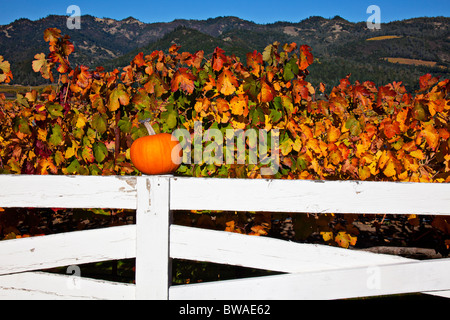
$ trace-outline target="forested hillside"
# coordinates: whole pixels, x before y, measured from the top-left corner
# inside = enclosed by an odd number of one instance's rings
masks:
[[[53,15],[37,21],[21,19],[5,26],[0,26],[0,53],[10,62],[14,75],[13,84],[36,85],[43,83],[43,79],[32,71],[31,65],[35,53],[45,50],[46,45],[41,35],[47,27],[58,27],[71,37],[76,49],[72,62],[92,66],[101,65],[111,69],[123,67],[139,52],[150,53],[154,50],[167,50],[175,43],[182,46],[181,51],[195,52],[197,50],[204,50],[206,56],[211,55],[216,47],[221,47],[229,54],[235,54],[245,62],[245,53],[255,50],[262,51],[267,45],[276,41],[283,43],[294,42],[311,46],[316,59],[314,64],[310,67],[311,73],[309,80],[315,87],[321,82],[331,85],[338,85],[339,80],[351,73],[351,80],[370,80],[380,85],[395,81],[402,81],[410,92],[419,88],[418,78],[426,73],[448,77],[450,64],[449,18],[444,17],[430,18],[419,18],[393,22],[381,25],[381,30],[369,30],[365,22],[352,23],[338,16],[331,19],[319,17],[311,17],[297,23],[281,22],[263,25],[233,17],[221,17],[205,20],[177,20],[167,23],[155,23],[147,24],[130,17],[120,21],[89,16],[82,16],[81,30],[69,30],[66,26],[66,17]]]

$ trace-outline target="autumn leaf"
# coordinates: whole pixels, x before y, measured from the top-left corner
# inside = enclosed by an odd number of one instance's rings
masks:
[[[400,133],[400,130],[399,123],[396,121],[392,122],[389,122],[385,124],[383,129],[384,133],[388,139],[390,139],[394,137],[396,135]]]
[[[357,238],[357,237],[352,236],[346,232],[342,231],[338,233],[335,238],[335,241],[340,247],[347,248],[351,245],[353,246],[356,244]]]
[[[247,66],[252,69],[251,72],[253,74],[258,77],[259,77],[262,67],[263,61],[263,57],[261,53],[258,53],[255,49],[253,53],[247,53]]]
[[[224,53],[226,52],[222,49],[218,47],[214,51],[212,60],[213,68],[214,71],[221,71],[221,68],[222,70],[224,64],[226,63],[227,59]]]
[[[261,236],[262,235],[267,235],[267,233],[266,228],[262,225],[255,225],[257,226],[253,226],[251,229],[252,232],[249,233],[249,235]]]
[[[180,88],[187,93],[192,94],[195,88],[194,81],[196,78],[192,73],[188,72],[188,68],[179,68],[177,72],[175,74],[173,79],[171,83],[171,88],[172,92],[177,92]]]
[[[201,67],[201,64],[203,60],[204,56],[204,52],[203,50],[199,50],[193,55],[190,64],[187,65],[193,66],[198,69]]]
[[[229,104],[230,104],[232,114],[239,115],[244,115],[244,117],[247,117],[249,111],[248,108],[248,98],[245,96],[239,95],[241,96],[237,96],[233,97]]]
[[[261,81],[261,90],[259,94],[258,95],[258,100],[263,103],[272,101],[274,99],[275,91],[266,80],[266,79],[264,76],[263,79]]]
[[[89,81],[92,77],[91,73],[89,72],[89,68],[83,65],[81,66],[76,68],[75,71],[76,76],[77,80],[77,85],[82,88],[84,88],[88,87],[89,83]]]
[[[230,95],[234,93],[239,86],[238,82],[236,78],[230,70],[226,69],[219,75],[217,82],[217,87],[220,92],[225,95]]]
[[[436,150],[437,147],[439,143],[439,132],[434,128],[432,124],[429,124],[422,130],[418,136],[418,140],[422,137],[424,137],[428,145],[432,150]],[[421,142],[417,143],[420,144],[420,143]]]
[[[333,239],[333,232],[327,231],[324,231],[320,232],[320,234],[325,242],[327,242]]]
[[[61,30],[60,30],[56,28],[49,28],[44,31],[44,40],[49,43],[52,44],[56,43],[59,38],[61,38]]]
[[[51,66],[48,64],[47,59],[44,53],[40,53],[35,55],[34,58],[35,59],[32,63],[32,67],[34,72],[40,72],[43,78],[46,79],[50,79],[53,83],[53,76],[51,72]]]
[[[302,45],[300,48],[300,53],[299,66],[300,70],[304,70],[310,65],[313,63],[313,56],[311,52],[311,47],[310,47],[306,45]]]
[[[63,141],[62,127],[57,124],[55,124],[52,129],[52,133],[49,139],[49,143],[53,145],[53,146],[57,146],[61,144]]]
[[[136,55],[132,62],[134,64],[138,67],[140,67],[144,65],[145,63],[143,56],[143,52],[141,52],[137,55]]]
[[[327,138],[329,143],[333,143],[339,140],[341,133],[340,129],[333,126],[330,126],[328,130],[327,131]]]
[[[70,37],[66,35],[66,37],[65,35],[61,44],[61,48],[62,52],[66,57],[70,55],[74,50],[75,49],[74,46],[69,40]]]
[[[420,77],[419,81],[420,87],[421,90],[425,90],[437,83],[439,80],[439,78],[437,77],[432,77],[432,75],[428,73]]]
[[[413,150],[415,151],[411,151],[410,154],[412,157],[422,160],[426,159],[425,158],[425,157],[422,151],[420,150]]]
[[[3,56],[0,56],[0,83],[5,82],[5,83],[9,83],[12,79],[13,77],[12,73],[10,69],[10,64],[8,61],[4,61],[4,60]]]
[[[383,171],[383,172],[387,177],[391,177],[396,175],[396,169],[394,161],[391,159],[389,159],[385,168]]]
[[[364,180],[368,179],[371,175],[370,168],[366,166],[362,167],[361,166],[358,170],[359,176],[360,179],[364,181]]]
[[[325,89],[325,84],[324,84],[321,82],[319,86],[319,88],[320,92],[324,93],[326,88]]]
[[[108,105],[108,109],[111,111],[116,111],[120,106],[121,105],[128,105],[130,101],[129,96],[126,91],[125,91],[123,86],[119,86],[112,91],[109,97]]]

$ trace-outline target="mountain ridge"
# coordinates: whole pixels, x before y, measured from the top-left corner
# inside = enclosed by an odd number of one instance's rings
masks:
[[[204,45],[211,52],[210,43],[221,45],[231,53],[241,57],[245,64],[245,53],[255,50],[261,51],[272,42],[306,44],[311,46],[314,54],[324,66],[329,64],[334,71],[323,70],[320,64],[311,67],[317,72],[335,74],[340,77],[349,73],[360,74],[369,79],[371,70],[385,70],[392,75],[404,72],[409,80],[424,72],[440,73],[447,77],[450,66],[450,17],[421,17],[381,24],[381,30],[369,30],[364,22],[350,22],[338,16],[329,19],[318,16],[312,16],[297,22],[278,21],[267,24],[260,24],[232,16],[210,18],[205,20],[197,20],[177,19],[170,22],[145,23],[133,17],[129,17],[119,20],[108,18],[100,18],[89,15],[81,15],[81,30],[71,30],[66,27],[67,16],[50,15],[44,18],[33,21],[25,18],[19,19],[7,25],[0,26],[0,55],[11,62],[15,83],[30,84],[40,84],[41,79],[31,71],[31,63],[35,54],[49,51],[43,39],[43,31],[50,27],[57,27],[70,36],[75,46],[75,51],[71,58],[71,62],[86,65],[93,68],[99,65],[112,65],[116,60],[131,61],[130,54],[148,48],[155,50],[166,50],[169,43],[191,43],[189,47],[199,49]],[[401,66],[385,61],[385,57],[432,61],[436,62],[436,67],[427,69],[419,66]],[[367,39],[381,36],[397,36],[401,38],[376,41],[367,41]],[[376,81],[389,81],[392,77],[383,77],[381,71]],[[327,76],[322,80],[337,81]],[[336,71],[336,65],[341,65],[341,71]],[[198,43],[192,43],[191,39],[197,39]]]

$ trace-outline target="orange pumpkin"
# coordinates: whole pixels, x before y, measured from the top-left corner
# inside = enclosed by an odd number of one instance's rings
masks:
[[[133,164],[138,170],[145,174],[151,175],[166,174],[176,171],[181,163],[182,151],[181,145],[175,137],[168,133],[160,133],[138,138],[133,143],[130,150],[130,157]]]

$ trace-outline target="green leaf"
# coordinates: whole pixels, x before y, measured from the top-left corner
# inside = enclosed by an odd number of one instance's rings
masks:
[[[95,142],[93,145],[93,150],[95,159],[98,163],[102,163],[106,157],[108,153],[107,147],[101,142]]]
[[[19,131],[24,134],[31,134],[31,131],[28,123],[26,119],[17,117],[14,121],[14,129],[16,132]]]
[[[271,110],[270,116],[270,120],[271,119],[273,123],[277,123],[282,117],[282,113],[278,111],[274,110]]]
[[[345,124],[345,127],[350,130],[351,135],[356,136],[360,135],[362,131],[361,126],[358,120],[357,120],[353,117],[349,119],[348,119]]]
[[[94,163],[89,166],[89,170],[91,175],[100,175],[102,174],[102,170]]]
[[[16,101],[20,104],[28,108],[29,108],[29,104],[27,99],[21,94],[17,94],[16,97]]]
[[[90,209],[90,211],[97,215],[101,215],[110,216],[111,214],[111,212],[110,211],[106,211],[103,209]]]
[[[252,125],[256,126],[260,124],[264,124],[265,122],[265,117],[264,113],[260,107],[255,107],[251,112]]]
[[[175,128],[177,124],[177,111],[172,108],[167,108],[169,109],[161,114],[161,120],[167,125],[167,129],[170,129],[168,130]]]
[[[297,59],[293,58],[285,65],[283,75],[285,81],[289,81],[293,79],[299,72],[299,68],[297,63]]]
[[[78,173],[80,169],[80,164],[77,159],[74,159],[71,163],[67,168],[67,172],[70,174]]]
[[[142,109],[149,108],[151,101],[149,96],[146,91],[142,89],[133,97],[132,101],[135,106],[139,109]]]
[[[292,151],[294,143],[290,138],[289,138],[284,141],[284,142],[280,144],[280,149],[281,153],[285,156],[289,154]]]
[[[248,77],[248,78],[244,80],[244,82],[243,86],[244,90],[248,95],[254,99],[257,99],[257,97],[259,93],[261,90],[261,85],[259,81],[258,81],[253,77]]]
[[[302,170],[306,170],[307,168],[307,163],[304,158],[299,157],[297,160],[297,168],[301,169]]]
[[[97,130],[97,132],[101,134],[105,132],[107,129],[107,124],[106,120],[102,115],[98,114],[94,114],[93,119],[92,117],[91,125],[93,129]]]
[[[58,167],[59,166],[63,163],[65,162],[65,158],[63,153],[61,151],[57,151],[54,156],[55,163]]]
[[[48,105],[47,108],[48,113],[53,117],[51,118],[62,117],[63,117],[63,113],[62,112],[63,108],[64,107],[59,104],[50,104],[52,105]]]
[[[132,124],[128,117],[124,117],[118,122],[118,126],[122,132],[126,133],[130,133],[130,129],[131,131]]]
[[[60,145],[63,140],[62,130],[60,126],[57,124],[55,124],[52,128],[52,134],[50,135],[49,142],[51,144],[54,146],[56,146]]]

